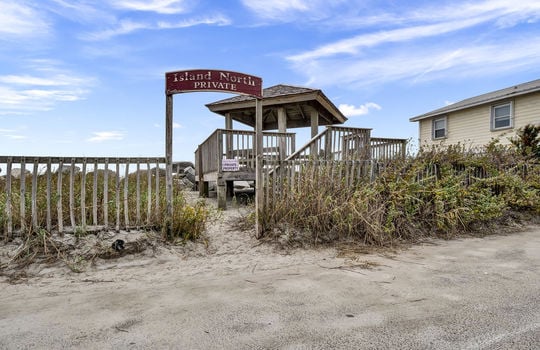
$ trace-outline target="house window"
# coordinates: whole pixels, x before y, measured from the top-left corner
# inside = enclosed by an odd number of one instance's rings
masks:
[[[511,102],[499,105],[492,106],[491,113],[491,129],[494,130],[503,129],[512,127],[512,103]]]
[[[446,116],[445,118],[434,119],[433,122],[433,128],[432,126],[433,132],[433,136],[432,134],[433,139],[436,139],[445,138],[447,134],[446,120]]]

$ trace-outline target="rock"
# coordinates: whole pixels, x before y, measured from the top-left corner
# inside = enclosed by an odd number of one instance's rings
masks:
[[[18,168],[13,168],[11,171],[11,175],[13,178],[20,179],[21,177],[22,169]],[[31,173],[30,171],[25,169],[25,175],[27,176],[31,175]]]
[[[71,171],[72,166],[70,165],[62,165],[61,170],[60,167],[59,167],[56,172],[57,173],[61,171],[63,175],[64,174],[69,174]],[[80,172],[81,168],[77,166],[73,166],[73,170],[75,174]]]
[[[184,169],[185,178],[187,179],[194,184],[196,183],[195,170],[193,167],[188,167]]]
[[[189,167],[194,168],[194,164],[192,162],[188,161],[181,161],[177,162],[173,162],[172,165],[172,172],[178,174],[185,172],[185,169]]]
[[[242,189],[251,188],[251,186],[249,182],[247,181],[234,181],[234,188],[237,189]]]

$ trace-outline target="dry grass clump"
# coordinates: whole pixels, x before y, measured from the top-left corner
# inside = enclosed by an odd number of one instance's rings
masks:
[[[386,165],[373,180],[359,178],[354,187],[350,187],[340,178],[333,176],[301,176],[293,188],[287,189],[286,195],[272,197],[261,216],[262,223],[267,230],[267,234],[278,234],[300,232],[308,239],[315,242],[354,239],[373,245],[388,245],[400,241],[413,241],[426,236],[448,237],[458,233],[471,232],[480,225],[484,227],[513,211],[524,211],[536,213],[540,212],[540,168],[533,159],[522,156],[513,150],[493,142],[481,152],[473,152],[460,145],[446,148],[427,148],[420,151],[418,155]],[[332,174],[319,165],[315,171],[309,165],[302,170],[308,173]]]

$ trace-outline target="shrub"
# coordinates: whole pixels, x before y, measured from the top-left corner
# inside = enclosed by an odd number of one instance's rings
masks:
[[[515,150],[500,144],[495,139],[480,152],[457,145],[444,148],[434,147],[422,149],[417,156],[387,164],[374,179],[358,178],[354,187],[349,186],[330,168],[335,165],[304,165],[294,186],[290,186],[285,182],[270,185],[284,187],[282,196],[270,196],[261,216],[263,227],[277,234],[285,229],[295,228],[314,241],[356,238],[369,244],[386,245],[398,240],[415,240],[423,236],[434,236],[445,237],[464,231],[470,231],[479,224],[488,223],[503,216],[510,210],[540,211],[540,168]],[[280,188],[270,189],[268,193],[279,193]]]

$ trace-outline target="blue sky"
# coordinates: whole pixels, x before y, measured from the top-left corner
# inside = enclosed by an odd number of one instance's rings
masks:
[[[263,77],[263,88],[282,83],[320,89],[349,117],[348,126],[373,128],[373,136],[417,139],[417,126],[409,118],[469,97],[540,78],[540,2],[536,0],[490,1],[298,0],[0,0],[0,155],[101,156],[164,156],[164,72],[201,68],[230,70]],[[196,147],[217,128],[225,127],[223,117],[209,111],[204,105],[233,95],[207,92],[174,95],[174,160],[192,160]]]

